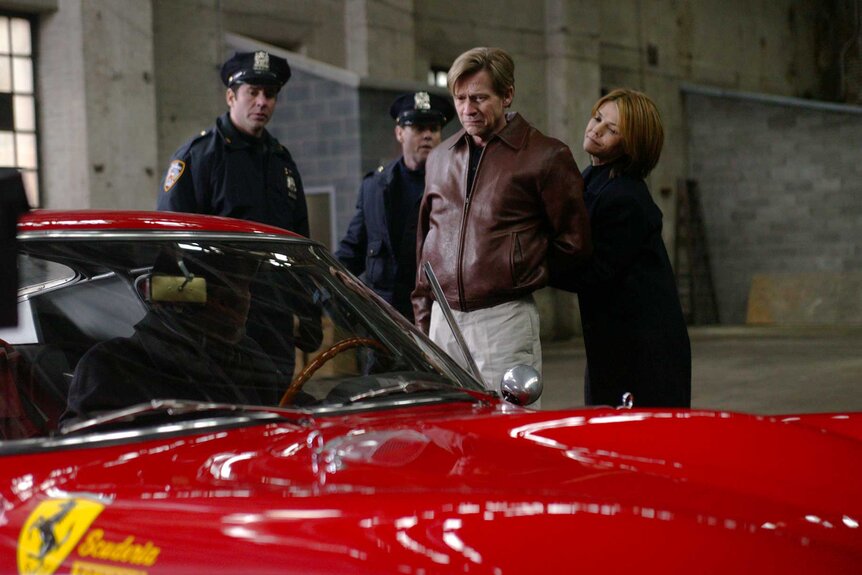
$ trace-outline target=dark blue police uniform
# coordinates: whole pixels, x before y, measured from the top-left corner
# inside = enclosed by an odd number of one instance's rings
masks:
[[[181,147],[174,155],[158,200],[158,210],[218,215],[250,220],[276,226],[309,236],[309,229],[307,206],[299,171],[288,150],[265,131],[263,138],[255,139],[240,133],[232,124],[227,113],[217,119],[215,125]]]
[[[157,208],[161,210],[219,215],[265,223],[309,236],[309,224],[306,200],[298,169],[288,150],[264,129],[259,138],[245,133],[232,124],[229,111],[216,120],[216,124],[179,148],[172,159],[159,194]],[[278,289],[269,287],[265,278],[256,283],[249,313],[248,334],[257,341],[285,377],[292,378],[295,362],[294,314],[290,307],[278,301]],[[242,83],[279,89],[290,79],[290,67],[285,59],[262,51],[236,53],[222,65],[221,76],[224,85],[238,93]]]
[[[355,214],[335,253],[336,257],[355,275],[362,276],[363,282],[413,323],[413,310],[410,296],[415,286],[416,276],[416,239],[419,208],[424,191],[424,166],[418,170],[409,170],[402,157],[366,175],[361,183]],[[419,124],[444,126],[454,115],[454,106],[444,98],[424,92],[399,95],[390,108],[390,114],[400,126]]]
[[[416,263],[416,240],[418,213],[424,189],[424,170],[411,172],[400,158],[366,175],[361,185],[355,213],[335,255],[355,275],[363,275],[363,282],[412,322],[413,316],[410,294],[415,287]],[[400,224],[400,230],[393,230],[390,225],[394,214]]]
[[[228,112],[217,119],[215,125],[188,141],[175,152],[162,184],[157,204],[159,210],[228,216],[273,225],[309,236],[309,227],[306,200],[298,169],[288,150],[265,130],[259,139],[241,132],[231,122]],[[244,83],[281,88],[290,77],[290,69],[285,59],[261,51],[236,54],[222,65],[221,76],[224,84],[231,88]]]

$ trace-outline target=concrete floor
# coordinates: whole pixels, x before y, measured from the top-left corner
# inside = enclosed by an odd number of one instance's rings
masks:
[[[692,350],[692,407],[766,414],[805,412],[862,411],[862,326],[840,327],[780,327],[722,326],[722,327],[689,327]],[[542,409],[550,409],[583,406],[583,377],[585,358],[582,339],[543,344],[544,392],[542,398]]]

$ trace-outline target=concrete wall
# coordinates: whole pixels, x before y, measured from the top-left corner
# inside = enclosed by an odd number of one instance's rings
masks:
[[[360,115],[361,119],[360,130],[362,145],[361,170],[363,175],[401,155],[401,148],[394,135],[394,123],[389,114],[389,107],[396,95],[391,89],[368,87],[364,87],[360,92]]]
[[[59,208],[147,208],[154,204],[148,190],[154,190],[158,180],[152,23],[150,5],[126,2],[107,0],[66,0],[58,5],[58,10],[41,13],[37,37],[39,58],[37,70],[41,156],[42,206]]]
[[[80,41],[83,32],[82,13],[79,2],[77,8],[46,12],[40,19],[40,33],[37,39],[37,48],[42,58],[36,70],[37,86],[42,98],[37,98],[40,135],[41,206],[63,208],[86,206],[89,201],[90,165],[87,138],[87,117],[85,79],[82,72],[85,68],[83,45]],[[52,100],[63,101],[64,105],[46,105],[49,95]]]
[[[148,4],[144,4],[131,11],[126,3],[113,0],[89,0],[80,3],[83,11],[82,32],[84,38],[98,38],[100,42],[83,42],[84,92],[87,124],[84,134],[89,158],[89,200],[86,206],[97,208],[146,209],[153,207],[152,192],[160,178],[156,164],[156,99],[154,76],[152,13]]]
[[[825,272],[821,271],[758,273],[753,276],[748,296],[746,323],[752,325],[788,325],[792,326],[809,325],[862,325],[862,271]]]
[[[788,96],[828,99],[833,96],[823,79],[826,71],[822,63],[834,60],[823,52],[829,47],[823,43],[822,29],[833,17],[834,3],[811,0],[727,0],[720,2],[709,0],[674,1],[608,0],[601,3],[600,35],[601,86],[607,90],[622,86],[643,90],[654,99],[662,114],[666,137],[662,158],[648,181],[654,196],[665,217],[664,238],[672,253],[675,245],[674,231],[676,182],[687,170],[684,109],[679,89],[680,83],[688,82],[723,88]]]
[[[355,195],[357,175],[360,171],[359,120],[359,97],[356,85],[350,86],[317,76],[302,70],[296,70],[288,90],[270,125],[272,134],[290,149],[299,167],[305,187],[333,186],[336,194],[335,216],[336,222],[336,235],[340,236],[339,230],[345,229],[353,208],[346,199]]]
[[[862,130],[862,107],[814,105],[805,101],[692,89],[684,94],[689,145],[689,172],[700,190],[721,323],[745,323],[748,311],[749,295],[754,275],[760,275],[758,294],[766,290],[774,296],[792,301],[804,298],[813,304],[803,323],[862,323],[858,272],[862,271]],[[800,312],[762,312],[756,317],[769,317],[776,321],[803,322]],[[810,276],[822,273],[822,292],[812,291]],[[841,289],[842,277],[857,289]]]
[[[158,183],[151,191],[153,207],[172,154],[184,142],[211,125],[215,117],[227,110],[224,88],[218,74],[225,50],[221,19],[217,10],[218,0],[170,1],[154,0],[153,5],[153,35],[158,40],[153,43],[155,75],[157,90],[157,149]]]

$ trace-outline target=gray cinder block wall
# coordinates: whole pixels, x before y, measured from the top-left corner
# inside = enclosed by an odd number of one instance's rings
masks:
[[[853,281],[862,267],[862,107],[824,104],[802,100],[692,88],[683,93],[688,130],[689,174],[700,190],[721,323],[745,323],[749,292],[754,274],[773,274],[787,278],[819,272],[823,276],[823,293],[806,295],[813,307],[825,301],[832,282]],[[858,309],[859,292],[845,301],[830,304],[843,309],[820,309],[804,320],[808,323],[832,323],[835,318],[852,321],[846,314]]]
[[[268,129],[290,150],[298,166],[306,188],[323,187],[334,187],[336,199],[352,196],[357,187],[361,156],[359,144],[359,94],[355,87],[303,71],[294,66],[293,77],[285,88],[284,101],[280,103]],[[338,222],[349,216],[346,202],[336,201],[335,216]]]

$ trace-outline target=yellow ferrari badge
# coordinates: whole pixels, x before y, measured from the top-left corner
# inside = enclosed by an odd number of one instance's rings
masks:
[[[183,174],[185,169],[185,163],[180,160],[173,160],[171,163],[167,172],[163,186],[164,192],[169,192]]]
[[[22,529],[19,537],[17,559],[19,574],[24,575],[51,575],[57,570],[104,508],[103,504],[91,500],[79,498],[66,498],[44,501],[32,512]]]

